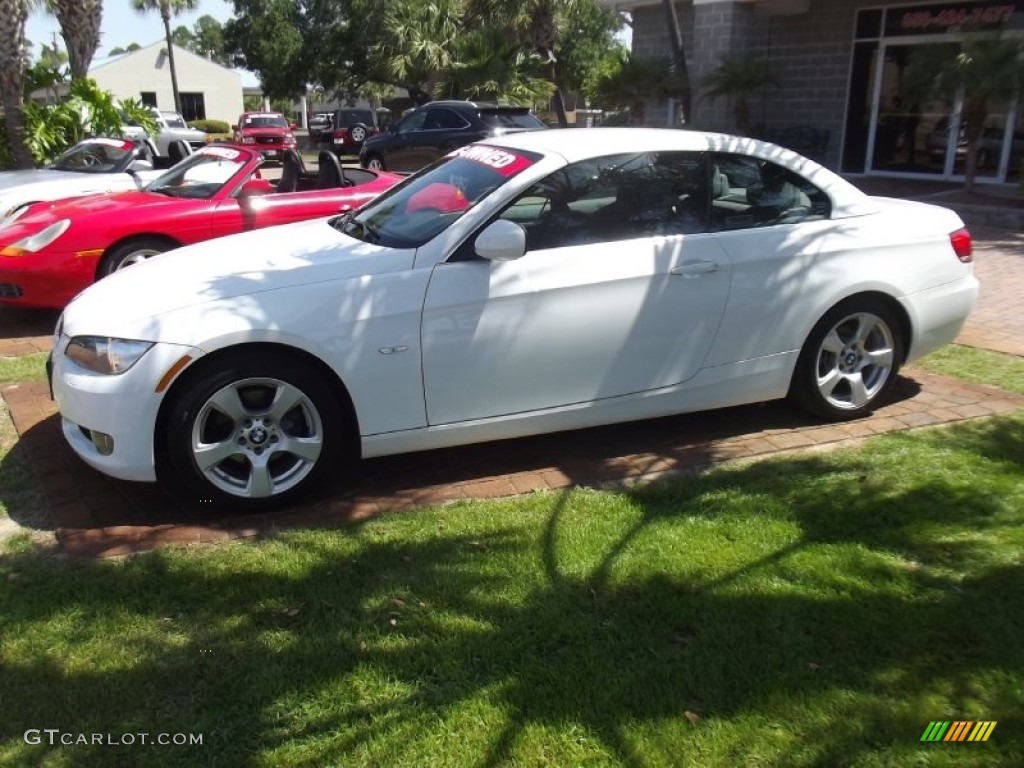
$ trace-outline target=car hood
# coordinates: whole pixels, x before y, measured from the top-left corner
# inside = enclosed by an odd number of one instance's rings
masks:
[[[75,298],[65,309],[64,333],[117,336],[150,340],[165,339],[160,316],[183,309],[249,296],[257,303],[262,294],[287,288],[411,268],[415,252],[380,247],[356,240],[335,230],[323,218],[225,237],[170,251],[99,281]]]
[[[28,213],[0,231],[0,241],[12,242],[25,236],[30,235],[59,220],[70,219],[77,229],[90,221],[90,217],[111,217],[131,210],[133,220],[138,220],[143,213],[156,217],[181,206],[182,200],[152,193],[126,191],[114,194],[100,193],[36,204]]]
[[[3,201],[30,201],[36,199],[50,199],[75,195],[90,191],[96,191],[134,186],[134,182],[128,174],[107,173],[103,174],[91,174],[43,169],[24,170],[0,173],[0,215],[6,211]]]

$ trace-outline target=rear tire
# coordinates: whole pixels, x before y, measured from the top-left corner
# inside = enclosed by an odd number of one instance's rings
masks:
[[[810,413],[831,421],[841,421],[856,418],[871,410],[893,384],[904,356],[901,326],[894,312],[882,301],[869,297],[854,297],[839,304],[824,315],[809,335],[799,356],[790,391],[790,398]]]
[[[227,354],[215,365],[204,369],[203,374],[186,383],[169,405],[165,448],[157,445],[157,453],[164,457],[165,471],[160,475],[177,495],[241,511],[253,511],[281,505],[311,489],[329,471],[337,472],[343,444],[344,417],[338,401],[319,373],[300,359],[280,353],[238,354]]]

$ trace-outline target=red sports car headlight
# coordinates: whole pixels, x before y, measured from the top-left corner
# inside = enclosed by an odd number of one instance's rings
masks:
[[[48,246],[58,239],[68,228],[71,223],[70,219],[63,219],[49,225],[40,231],[34,234],[21,239],[3,248],[0,252],[0,256],[16,257],[36,252]]]

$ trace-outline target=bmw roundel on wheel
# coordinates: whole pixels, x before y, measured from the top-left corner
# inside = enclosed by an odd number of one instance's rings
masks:
[[[827,169],[786,149],[754,140],[688,131],[601,128],[521,133],[459,148],[353,212],[199,243],[121,270],[84,291],[64,311],[53,356],[53,386],[67,440],[83,460],[111,476],[140,481],[164,480],[177,492],[246,510],[280,504],[364,458],[789,397],[823,420],[853,419],[882,403],[902,364],[953,340],[977,299],[970,235],[954,212],[925,204],[868,197]]]

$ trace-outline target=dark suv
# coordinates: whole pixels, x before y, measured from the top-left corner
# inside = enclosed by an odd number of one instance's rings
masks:
[[[321,134],[321,140],[325,142],[330,141],[333,151],[337,154],[355,154],[359,152],[365,140],[380,130],[376,112],[372,109],[364,108],[346,108],[334,110],[330,117],[328,126]]]
[[[509,133],[541,129],[547,127],[528,108],[462,101],[439,101],[426,104],[410,112],[383,132],[366,140],[360,153],[360,163],[365,168],[395,171],[416,171],[459,147],[472,142]]]

